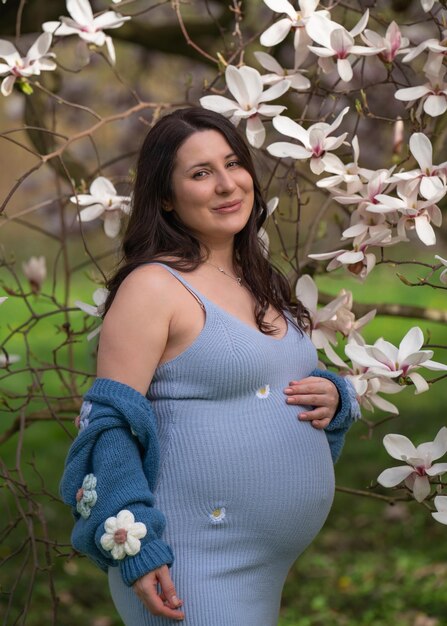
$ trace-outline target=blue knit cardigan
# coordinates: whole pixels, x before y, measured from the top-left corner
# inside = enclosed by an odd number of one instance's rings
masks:
[[[163,513],[154,507],[154,493],[159,465],[159,451],[156,418],[150,402],[146,397],[127,385],[106,378],[98,378],[85,396],[81,411],[79,433],[69,450],[61,483],[60,490],[63,501],[71,506],[75,521],[72,537],[72,543],[75,549],[86,555],[105,571],[110,566],[119,566],[124,583],[130,586],[143,575],[165,564],[172,565],[174,557],[171,547],[162,539],[165,523]],[[104,523],[107,518],[117,515],[122,510],[128,510],[134,515],[135,521],[144,523],[148,532],[141,542],[140,552],[116,561],[102,546],[100,540],[105,531]],[[328,371],[314,370],[311,375],[327,378],[337,386],[340,398],[338,410],[332,421],[325,430],[334,462],[338,459],[343,445],[345,434],[354,420],[359,417],[359,408],[352,385],[346,380]]]

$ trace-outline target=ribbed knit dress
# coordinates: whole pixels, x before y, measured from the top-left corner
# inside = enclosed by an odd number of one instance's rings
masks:
[[[179,597],[183,599],[184,623],[189,626],[277,626],[282,588],[289,568],[320,530],[331,507],[334,491],[333,463],[325,433],[298,419],[297,414],[303,407],[288,405],[283,390],[291,380],[305,378],[317,365],[316,352],[309,338],[289,323],[286,335],[282,338],[264,335],[216,305],[195,290],[174,270],[164,266],[202,302],[206,317],[202,332],[183,353],[157,367],[148,394],[157,416],[161,458],[158,482],[155,489],[156,505],[167,517],[164,538],[173,548],[175,561],[170,571]],[[151,615],[132,590],[122,582],[119,568],[109,568],[109,580],[113,600],[126,626],[169,626],[174,620]]]

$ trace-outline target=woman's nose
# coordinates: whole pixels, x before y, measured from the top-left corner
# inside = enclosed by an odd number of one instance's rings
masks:
[[[218,174],[216,185],[216,193],[231,193],[236,187],[235,181],[233,179],[230,172],[224,170]]]

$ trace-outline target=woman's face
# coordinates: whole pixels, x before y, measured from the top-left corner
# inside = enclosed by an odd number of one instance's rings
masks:
[[[179,219],[192,230],[199,240],[207,244],[219,243],[233,239],[235,235],[243,229],[249,219],[254,203],[254,194],[253,181],[249,172],[242,167],[238,159],[222,134],[214,130],[205,130],[193,133],[181,146],[177,152],[172,178],[173,200],[168,206],[168,210],[174,210]]]

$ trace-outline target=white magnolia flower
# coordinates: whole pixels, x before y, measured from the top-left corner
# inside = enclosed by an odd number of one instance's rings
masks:
[[[296,288],[296,297],[309,311],[311,322],[311,339],[315,347],[324,351],[326,355],[332,362],[340,367],[345,367],[345,363],[337,354],[333,349],[331,345],[337,345],[336,330],[333,323],[336,318],[337,312],[346,304],[347,298],[346,294],[341,294],[331,302],[324,307],[318,308],[318,289],[312,278],[308,275],[304,275],[297,281]]]
[[[230,65],[226,69],[225,76],[227,85],[229,90],[236,100],[232,100],[226,97],[215,95],[205,96],[200,99],[200,103],[204,108],[219,112],[230,119],[237,126],[242,118],[247,120],[246,133],[249,143],[256,148],[261,147],[264,141],[266,132],[260,116],[273,117],[285,110],[285,106],[264,104],[265,102],[277,99],[287,91],[291,84],[289,80],[284,80],[263,91],[263,85],[261,75],[256,69],[246,66],[240,68]]]
[[[394,95],[397,100],[412,102],[417,100],[421,100],[420,104],[417,110],[417,116],[419,117],[422,108],[428,116],[435,117],[442,115],[447,109],[447,84],[444,79],[446,70],[442,63],[443,56],[438,54],[440,63],[436,63],[438,71],[432,71],[434,68],[424,68],[428,80],[425,84],[397,90]]]
[[[437,510],[436,512],[432,513],[433,518],[437,521],[443,524],[447,524],[447,496],[436,496],[434,499],[434,504]]]
[[[104,310],[104,305],[106,301],[109,291],[105,288],[99,288],[94,291],[92,298],[96,306],[77,300],[75,301],[74,305],[86,313],[91,316],[100,318],[103,314]],[[103,324],[101,324],[86,336],[88,341],[89,341],[99,333]]]
[[[342,184],[346,184],[346,194],[350,195],[358,192],[364,187],[363,178],[369,180],[374,173],[372,170],[358,167],[359,154],[360,155],[357,135],[353,137],[352,144],[354,161],[345,164],[337,157],[326,164],[325,171],[333,174],[333,176],[326,177],[317,181],[317,186],[323,188],[332,188]]]
[[[357,204],[360,208],[364,208],[370,204],[377,204],[376,197],[377,195],[391,189],[389,186],[393,179],[391,175],[394,168],[390,169],[392,170],[382,169],[367,175],[364,173],[367,171],[362,169],[362,176],[368,178],[368,182],[358,193],[350,195],[345,193],[341,196],[342,192],[339,188],[337,191],[340,195],[336,195],[334,199],[341,204],[347,205],[352,204]]]
[[[46,260],[44,256],[36,257],[32,256],[27,262],[23,262],[22,265],[23,272],[30,284],[33,293],[38,293],[47,275]]]
[[[271,73],[260,76],[264,85],[282,84],[286,80],[290,82],[290,87],[295,90],[302,91],[310,88],[311,84],[309,79],[302,75],[302,71],[296,68],[290,69],[284,69],[273,56],[260,51],[253,53],[262,67]]]
[[[113,238],[117,236],[119,232],[123,214],[128,214],[130,210],[130,197],[117,195],[115,187],[107,178],[100,176],[93,181],[89,188],[90,194],[79,194],[70,198],[71,202],[87,208],[82,209],[79,215],[80,221],[85,222],[91,221],[100,217],[104,220],[104,229],[105,233],[108,237]]]
[[[311,39],[307,33],[305,27],[310,17],[315,14],[322,15],[329,18],[330,14],[327,10],[316,11],[320,0],[298,0],[299,11],[298,12],[288,0],[263,0],[272,11],[282,14],[286,16],[273,24],[261,35],[260,41],[261,45],[268,47],[274,46],[284,40],[292,28],[294,33],[294,46],[296,53],[296,62],[300,63],[305,60],[309,53],[308,46],[311,42]]]
[[[116,59],[114,47],[112,39],[104,33],[104,29],[109,29],[121,27],[124,22],[131,19],[130,16],[124,16],[113,11],[107,11],[94,18],[89,0],[66,0],[66,7],[71,17],[62,16],[59,21],[53,21],[42,23],[42,29],[57,36],[78,35],[82,40],[100,47],[106,44],[110,60],[114,63]]]
[[[19,361],[21,356],[7,353],[1,349],[0,354],[0,368],[7,367],[13,363],[15,363]]]
[[[386,241],[391,239],[391,228],[386,222],[386,218],[384,214],[378,213],[371,213],[363,206],[359,206],[351,215],[349,227],[343,231],[342,236],[343,240],[354,238],[353,245],[360,245],[366,238],[374,239],[378,238],[379,241]]]
[[[424,340],[423,333],[419,327],[414,327],[409,330],[400,343],[399,348],[381,338],[372,345],[360,345],[348,344],[345,348],[345,352],[349,358],[365,368],[367,376],[382,376],[386,378],[394,378],[407,377],[411,379],[416,389],[415,393],[421,393],[428,390],[429,385],[421,375],[414,371],[421,367],[436,371],[447,370],[447,365],[430,360],[433,355],[433,350],[421,350]]]
[[[301,126],[286,116],[278,116],[273,119],[273,126],[281,133],[297,140],[304,145],[300,146],[287,142],[277,142],[269,145],[266,150],[275,157],[290,157],[300,160],[310,159],[310,167],[313,173],[321,174],[329,164],[336,168],[340,160],[330,153],[341,146],[348,133],[344,133],[338,137],[328,136],[340,125],[343,118],[349,110],[347,106],[340,113],[336,119],[330,124],[319,122],[312,125],[306,130]]]
[[[338,73],[342,81],[347,82],[351,81],[353,76],[351,61],[354,55],[370,56],[375,55],[383,51],[386,47],[367,47],[354,44],[354,37],[362,32],[365,28],[369,18],[369,11],[367,10],[354,28],[348,32],[345,28],[321,15],[314,14],[309,20],[305,29],[314,42],[318,43],[322,47],[308,46],[310,50],[319,57],[319,64],[325,72],[330,72],[333,68],[333,62],[332,57],[336,58],[336,64]]]
[[[360,35],[366,45],[376,49],[383,48],[382,52],[378,52],[378,57],[383,61],[390,64],[400,52],[401,54],[405,48],[409,45],[409,40],[401,35],[399,27],[395,21],[392,21],[388,27],[384,38],[374,31],[367,29]]]
[[[0,59],[4,59],[5,63],[0,63],[0,76],[7,76],[3,80],[1,86],[1,94],[8,97],[11,93],[15,82],[18,78],[26,79],[33,75],[40,75],[41,71],[55,70],[57,66],[51,59],[55,57],[54,53],[48,52],[52,41],[52,36],[47,33],[43,33],[37,39],[30,48],[26,56],[23,59],[13,44],[5,40],[0,40]]]
[[[120,560],[128,556],[134,556],[140,551],[141,547],[140,539],[146,536],[147,532],[146,524],[140,522],[136,522],[133,514],[129,511],[124,509],[120,511],[116,517],[111,517],[107,518],[104,524],[105,533],[100,537],[100,543],[104,550],[111,552],[112,557],[116,560]]]
[[[447,284],[447,260],[438,255],[435,255],[435,258],[439,260],[443,266],[444,265],[446,268],[441,273],[439,277],[440,281],[445,284]]]
[[[447,29],[442,32],[442,40],[434,39],[435,38],[422,41],[421,43],[414,48],[409,50],[405,56],[402,59],[403,62],[409,62],[421,54],[425,50],[427,49],[431,52],[439,54],[447,54]]]
[[[399,220],[397,226],[397,230],[400,240],[405,241],[406,237],[405,230],[408,228],[414,228],[420,240],[427,246],[436,244],[436,236],[430,222],[439,227],[442,223],[442,214],[440,209],[435,203],[445,195],[442,191],[436,196],[429,200],[419,200],[418,197],[417,189],[411,189],[411,186],[407,186],[402,189],[398,188],[397,191],[398,198],[382,194],[378,194],[376,197],[378,204],[368,206],[367,210],[371,212],[384,213],[399,211],[403,215]]]
[[[390,380],[387,380],[379,377],[365,378],[362,373],[356,373],[355,365],[346,377],[351,382],[355,389],[358,397],[359,404],[368,411],[374,412],[375,407],[381,410],[396,415],[400,414],[398,408],[393,404],[379,395],[379,393],[393,394],[402,392],[404,387]]]
[[[436,196],[441,192],[447,193],[447,161],[437,165],[433,165],[433,149],[429,138],[423,133],[413,133],[410,138],[409,143],[410,152],[419,165],[419,169],[394,174],[393,180],[402,181],[419,181],[418,185],[419,193],[426,199],[430,199]]]
[[[339,297],[345,296],[345,300],[340,308],[338,308],[334,319],[330,320],[326,323],[328,326],[333,328],[349,339],[353,333],[356,333],[374,319],[376,312],[375,308],[360,318],[356,320],[354,313],[352,312],[353,300],[352,292],[344,289],[339,292]]]
[[[421,444],[417,447],[406,437],[399,434],[389,434],[384,437],[383,442],[387,451],[393,458],[404,461],[407,465],[384,470],[377,479],[380,484],[385,487],[394,487],[403,482],[411,489],[416,500],[421,503],[431,492],[430,477],[437,476],[447,472],[447,463],[437,463],[433,465],[433,461],[443,456],[447,451],[447,427],[441,427],[434,441]]]

